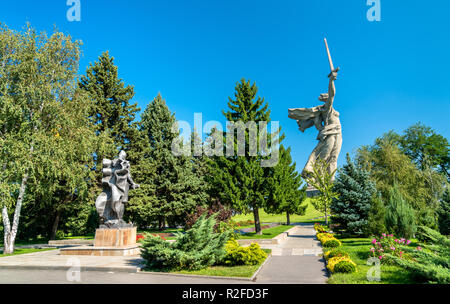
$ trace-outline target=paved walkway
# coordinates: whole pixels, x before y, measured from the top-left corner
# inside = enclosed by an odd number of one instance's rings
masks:
[[[319,256],[322,252],[322,248],[319,241],[315,238],[315,231],[312,224],[303,224],[295,227],[289,234],[288,238],[279,245],[275,245],[261,246],[264,248],[268,248],[272,249],[272,257],[263,267],[257,277],[257,282],[264,283],[298,283],[303,284],[312,283],[317,284],[322,283],[326,283],[327,275],[324,259]]]
[[[254,283],[249,281],[205,278],[196,278],[144,273],[137,273],[138,269],[143,266],[143,261],[139,256],[119,257],[73,256],[59,255],[59,250],[48,251],[5,257],[0,257],[0,283],[66,283],[66,272],[70,267],[81,265],[82,283],[191,283],[195,284],[216,283]],[[315,238],[315,232],[312,224],[301,224],[291,230],[287,239],[278,245],[265,245],[261,247],[272,249],[272,256],[262,268],[258,275],[255,283],[296,283],[301,284],[316,283],[326,283],[327,275],[323,258],[319,256],[322,252],[319,242]]]
[[[74,266],[80,265],[81,271],[100,271],[129,272],[137,272],[138,268],[142,267],[144,261],[138,256],[133,256],[123,257],[119,256],[115,257],[81,256],[76,256],[60,255],[58,250],[47,251],[3,257],[0,257],[0,269],[20,269],[51,270],[66,270]]]

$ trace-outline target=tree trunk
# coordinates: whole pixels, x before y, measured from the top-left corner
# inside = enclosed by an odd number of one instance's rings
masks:
[[[18,229],[20,214],[24,196],[27,184],[28,176],[26,172],[22,179],[21,185],[19,189],[19,195],[17,200],[14,214],[12,228],[9,219],[9,218],[6,206],[2,208],[2,214],[4,225],[4,254],[12,254],[14,251],[14,244]]]
[[[262,233],[260,222],[259,215],[259,209],[257,207],[253,207],[253,211],[255,224],[255,230],[256,234],[261,235]]]
[[[59,210],[57,210],[56,214],[52,228],[50,235],[50,240],[54,240],[56,239],[56,235],[60,219],[61,211]]]
[[[328,216],[327,209],[325,206],[325,224],[328,225]]]
[[[163,231],[165,228],[165,217],[163,216],[159,216],[158,221],[158,230]]]
[[[13,253],[13,247],[11,250],[11,243],[10,238],[11,240],[11,235],[10,230],[11,230],[9,218],[7,208],[5,205],[2,209],[2,215],[4,227],[4,247],[3,254]]]
[[[287,225],[290,225],[290,215],[288,210],[286,213],[287,221]]]

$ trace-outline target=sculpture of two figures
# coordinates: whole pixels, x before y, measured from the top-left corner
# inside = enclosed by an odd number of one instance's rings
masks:
[[[311,154],[303,170],[302,175],[304,177],[308,176],[313,170],[313,166],[319,158],[325,161],[328,165],[328,171],[331,173],[335,172],[337,165],[337,161],[342,145],[342,137],[341,126],[338,112],[333,108],[333,104],[335,95],[335,82],[339,68],[334,69],[329,50],[328,45],[325,38],[325,42],[329,60],[331,71],[329,75],[329,88],[328,92],[320,95],[319,100],[325,103],[325,104],[310,108],[301,108],[289,109],[288,117],[296,120],[301,132],[313,126],[319,131],[317,138],[319,142]]]
[[[130,163],[126,159],[126,155],[125,151],[121,151],[118,158],[113,160],[103,159],[103,167],[102,171],[103,175],[102,182],[103,191],[97,198],[95,203],[97,211],[100,216],[102,224],[99,228],[121,228],[132,227],[132,224],[126,223],[123,219],[124,212],[126,203],[128,202],[128,196],[129,188],[135,189],[140,186],[132,180],[130,172]]]

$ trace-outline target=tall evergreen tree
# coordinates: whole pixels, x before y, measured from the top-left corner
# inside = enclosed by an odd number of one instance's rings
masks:
[[[261,227],[259,215],[259,208],[263,207],[268,193],[266,178],[270,175],[270,170],[266,167],[261,167],[261,160],[268,157],[261,154],[252,153],[250,142],[258,143],[261,136],[267,136],[267,134],[252,133],[248,130],[251,128],[245,128],[244,139],[238,142],[237,136],[239,127],[232,130],[231,128],[226,132],[233,135],[233,140],[225,144],[233,149],[234,154],[225,156],[213,157],[214,161],[211,166],[212,180],[213,187],[216,189],[221,202],[230,205],[236,210],[243,212],[253,211],[256,233],[261,235]],[[244,125],[248,123],[270,122],[270,111],[264,98],[256,97],[258,89],[255,83],[242,79],[241,81],[236,84],[234,99],[229,96],[228,111],[222,111],[227,121]],[[245,141],[245,149],[240,148],[239,143]],[[274,145],[278,143],[273,142],[269,144]]]
[[[336,228],[346,234],[355,235],[362,235],[366,233],[369,220],[369,215],[374,195],[376,191],[375,184],[371,181],[369,172],[363,170],[356,167],[350,158],[348,153],[346,157],[347,162],[339,172],[334,185],[334,190],[340,195],[334,199],[331,205],[331,209],[334,216],[332,221],[340,225]]]
[[[304,215],[306,211],[307,205],[301,205],[306,199],[306,184],[302,188],[303,181],[300,175],[296,170],[296,163],[292,162],[292,158],[290,153],[291,148],[285,149],[283,145],[280,145],[280,154],[278,164],[272,168],[272,173],[267,182],[269,186],[269,193],[265,207],[266,212],[275,214],[286,213],[286,219],[287,225],[290,225],[290,215]]]
[[[100,163],[104,157],[112,158],[121,150],[129,151],[130,143],[137,133],[137,122],[134,121],[136,113],[140,110],[135,103],[130,102],[134,95],[134,90],[133,86],[125,85],[124,81],[118,77],[118,68],[114,63],[114,57],[110,57],[109,52],[104,52],[94,64],[90,64],[86,71],[86,75],[82,76],[79,83],[79,87],[88,92],[91,97],[94,101],[94,106],[91,108],[90,117],[92,121],[97,127],[97,133],[99,141],[96,153],[97,157],[97,162]]]
[[[203,188],[202,181],[194,171],[194,162],[191,156],[181,155],[176,155],[172,148],[180,138],[174,114],[170,111],[160,94],[150,103],[142,114],[139,130],[144,140],[148,142],[148,146],[144,147],[143,151],[137,160],[137,169],[134,174],[136,181],[142,180],[149,184],[146,194],[152,200],[140,200],[146,206],[141,206],[151,218],[158,221],[159,228],[164,229],[166,221],[173,223],[183,223],[185,215],[192,212],[196,206],[205,204],[206,195]],[[151,167],[153,168],[147,171]]]

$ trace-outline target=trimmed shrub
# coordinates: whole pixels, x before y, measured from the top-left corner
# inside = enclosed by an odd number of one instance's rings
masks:
[[[356,265],[354,262],[350,261],[342,261],[338,263],[337,263],[334,268],[334,273],[352,273],[357,271]]]
[[[322,243],[326,240],[332,238],[334,238],[333,234],[329,233],[317,233],[317,235],[316,236],[318,240]]]
[[[314,228],[317,232],[318,233],[327,233],[327,227],[324,226],[318,223],[315,223]]]
[[[333,249],[328,251],[324,253],[324,258],[328,260],[328,259],[336,257],[349,257],[349,254],[346,252],[341,248],[335,248]]]
[[[240,246],[236,240],[232,239],[227,242],[225,246],[226,254],[223,260],[224,264],[232,266],[237,265],[256,265],[263,262],[267,257],[267,253],[260,248],[259,244],[253,243],[247,247]]]
[[[331,248],[340,247],[342,244],[338,239],[334,238],[330,239],[327,239],[327,240],[323,242],[323,246],[326,247]]]
[[[352,264],[354,267],[354,271],[356,271],[356,265],[350,258],[346,257],[335,257],[329,259],[328,262],[327,268],[333,273],[337,272],[336,271],[335,266],[336,268],[336,265],[343,262],[347,262],[348,264]],[[351,266],[346,266],[342,265],[341,267],[343,267],[340,269],[347,269]]]

